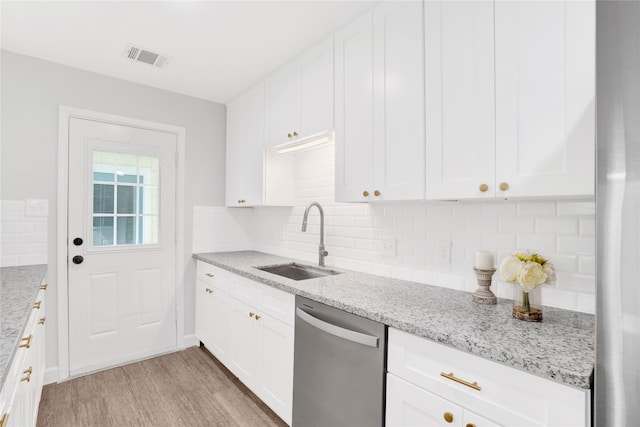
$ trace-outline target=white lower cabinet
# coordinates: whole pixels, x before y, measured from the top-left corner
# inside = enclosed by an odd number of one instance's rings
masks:
[[[295,297],[291,294],[281,291],[202,262],[198,262],[197,273],[196,312],[196,336],[205,346],[214,355],[268,406],[286,422],[291,425],[292,415],[294,320],[294,307]]]
[[[388,352],[387,399],[386,426],[435,426],[439,425],[472,427],[489,426],[590,426],[590,391],[574,388],[496,363],[405,332],[389,328]]]
[[[44,379],[45,361],[45,326],[46,318],[44,314],[46,284],[42,284],[39,292],[12,363],[8,368],[7,375],[0,394],[0,426],[5,427],[21,427],[36,426],[38,411]]]

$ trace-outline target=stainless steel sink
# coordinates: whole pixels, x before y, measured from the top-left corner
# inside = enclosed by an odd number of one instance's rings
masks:
[[[257,269],[298,281],[303,280],[340,274],[341,273],[335,271],[313,267],[295,263],[289,263],[285,264],[262,267],[256,267]]]

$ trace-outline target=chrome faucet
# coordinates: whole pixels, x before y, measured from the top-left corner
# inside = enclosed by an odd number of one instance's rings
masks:
[[[324,257],[328,255],[328,253],[325,249],[324,242],[324,212],[322,206],[317,202],[313,202],[305,209],[301,231],[306,233],[308,215],[311,207],[315,206],[318,208],[320,215],[320,233],[319,256],[319,266],[323,267],[325,266]]]

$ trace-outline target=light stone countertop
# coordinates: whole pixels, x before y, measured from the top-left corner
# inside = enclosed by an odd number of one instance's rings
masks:
[[[29,266],[1,267],[0,272],[1,283],[0,288],[0,389],[4,383],[8,369],[12,362],[31,312],[41,284],[45,276],[47,265],[31,265]]]
[[[253,251],[236,252],[205,253],[193,254],[194,258],[264,284],[338,308],[432,340],[466,352],[568,385],[583,389],[591,389],[595,357],[595,315],[548,307],[544,307],[543,323],[531,323],[514,319],[511,314],[512,300],[498,298],[498,305],[482,305],[472,302],[472,293],[329,267],[343,274],[298,281],[265,272],[254,268],[296,261],[308,265],[315,264]]]

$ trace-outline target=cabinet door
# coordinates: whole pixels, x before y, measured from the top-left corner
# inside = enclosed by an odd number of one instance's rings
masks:
[[[230,330],[229,362],[228,368],[246,385],[253,390],[259,387],[259,379],[257,373],[257,367],[258,355],[256,348],[258,329],[258,325],[255,319],[256,311],[254,308],[231,297],[230,308]]]
[[[335,35],[335,115],[336,133],[335,137],[336,201],[343,202],[363,202],[369,200],[373,191],[371,187],[373,179],[373,149],[372,145],[374,132],[373,127],[373,25],[371,13],[367,13]]]
[[[495,196],[495,110],[494,77],[494,2],[484,1],[425,1],[425,50],[426,118],[426,199],[482,198]]]
[[[260,387],[256,394],[286,422],[291,425],[292,417],[293,369],[294,335],[294,328],[267,315],[260,315],[258,322],[259,327],[257,355],[259,355],[258,364],[260,375]]]
[[[231,102],[227,107],[227,146],[226,169],[226,206],[254,206],[263,204],[264,168],[264,83],[260,83]]]
[[[463,412],[462,408],[454,404],[391,374],[387,374],[386,411],[386,425],[390,427],[395,426],[463,426]]]
[[[298,113],[299,109],[298,102],[298,91],[299,79],[297,64],[292,64],[280,70],[266,80],[266,104],[265,109],[266,120],[265,147],[269,148],[282,143],[290,141],[293,137],[294,131],[299,133],[298,127]]]
[[[373,134],[374,152],[373,188],[374,192],[374,200],[404,200],[423,199],[425,195],[425,157],[424,68],[423,2],[385,2],[373,10],[374,45],[374,130]]]
[[[212,341],[210,332],[211,318],[211,294],[213,287],[199,280],[196,283],[195,310],[196,308],[195,319],[195,332],[196,338],[202,342],[208,349]]]
[[[209,312],[207,317],[208,321],[206,328],[209,341],[206,344],[207,348],[222,362],[226,364],[229,357],[229,341],[230,297],[223,292],[214,288],[209,296],[208,306]]]
[[[496,75],[496,184],[508,183],[508,191],[497,190],[497,196],[535,196],[594,195],[595,154],[594,115],[595,78],[595,1],[497,1],[495,5]]]
[[[313,135],[334,128],[334,84],[333,37],[316,46],[304,54],[298,62],[299,78],[299,123],[296,129],[302,137]]]

